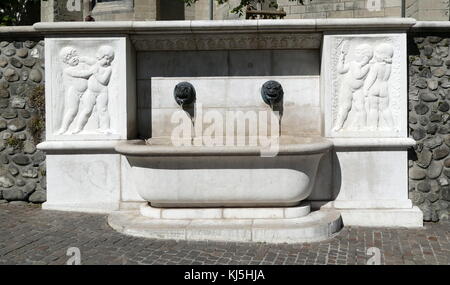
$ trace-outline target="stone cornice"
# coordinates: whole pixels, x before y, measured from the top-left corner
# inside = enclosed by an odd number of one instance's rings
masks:
[[[199,21],[149,21],[143,22],[127,21],[105,22],[73,22],[45,23],[43,22],[34,24],[33,28],[37,31],[48,34],[73,33],[115,33],[138,34],[142,33],[147,34],[156,34],[179,33],[183,34],[210,33],[250,33],[254,32],[258,33],[275,32],[313,32],[358,30],[408,30],[417,22],[413,19],[409,18],[368,18],[366,19],[295,19],[273,20],[234,20],[212,21],[201,20]]]

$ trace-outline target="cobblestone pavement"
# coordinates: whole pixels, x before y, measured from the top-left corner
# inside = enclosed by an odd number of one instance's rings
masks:
[[[158,240],[126,236],[115,231],[107,225],[107,215],[62,212],[41,210],[38,206],[22,206],[0,205],[0,264],[65,264],[70,257],[66,255],[68,248],[77,246],[81,252],[81,264],[231,264],[235,265],[296,264],[365,264],[370,257],[366,250],[371,247],[379,247],[381,254],[381,264],[450,264],[450,221],[442,222],[438,224],[426,223],[424,229],[402,229],[346,227],[337,235],[330,240],[318,243],[290,244],[277,245],[260,243],[209,242]]]

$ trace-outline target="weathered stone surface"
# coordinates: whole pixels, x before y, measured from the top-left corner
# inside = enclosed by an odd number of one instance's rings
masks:
[[[429,120],[427,116],[422,116],[421,118],[420,116],[419,123],[423,126],[427,126],[429,122]]]
[[[22,176],[25,178],[37,178],[38,176],[38,171],[34,168],[28,168],[22,171]]]
[[[438,106],[439,111],[444,112],[448,112],[450,110],[450,106],[449,103],[444,101],[445,102],[440,102],[439,107]]]
[[[2,131],[6,129],[7,127],[7,122],[4,120],[0,120],[0,131]]]
[[[3,164],[7,164],[9,163],[9,159],[7,154],[1,154],[0,157],[0,163]]]
[[[440,46],[436,48],[436,54],[441,58],[446,58],[448,56],[449,52],[449,47],[447,46]]]
[[[9,98],[10,93],[9,92],[7,89],[1,88],[0,89],[0,98]]]
[[[426,192],[430,192],[431,188],[430,183],[426,181],[421,181],[423,182],[419,182],[416,187],[418,191],[426,193]]]
[[[30,74],[29,78],[33,81],[37,83],[40,83],[42,80],[42,74],[39,70],[35,69],[33,69],[30,73]]]
[[[0,177],[0,187],[6,188],[10,188],[10,187],[14,186],[14,180],[8,175],[3,175],[1,176]],[[3,193],[4,195],[4,192]]]
[[[24,180],[20,178],[19,178],[17,179],[16,180],[16,185],[20,187],[25,185],[26,184],[25,180]]]
[[[33,48],[35,49],[32,49],[31,54],[30,52],[31,57],[36,58],[38,58],[36,59],[40,58],[40,53],[38,49],[37,48]]]
[[[29,154],[33,154],[36,150],[36,146],[34,145],[35,144],[29,141],[26,141],[24,144],[23,149],[24,153]]]
[[[439,85],[437,80],[431,79],[432,80],[428,80],[427,85],[429,89],[434,91],[435,89],[436,91]]]
[[[423,52],[424,56],[430,57],[433,53],[433,49],[434,50],[432,46],[430,45],[425,45],[423,48]]]
[[[435,193],[429,193],[426,198],[432,203],[436,202],[439,198],[439,195]]]
[[[6,49],[3,53],[5,55],[9,57],[13,56],[14,54],[15,56],[16,50],[11,48],[10,49]]]
[[[448,186],[450,184],[448,179],[444,177],[442,177],[438,179],[438,181],[439,185],[444,186]]]
[[[437,133],[440,134],[446,134],[450,133],[450,127],[448,126],[439,126]]]
[[[423,141],[425,147],[430,148],[432,149],[437,147],[443,144],[443,140],[440,136],[436,136],[425,140],[424,139],[424,143]]]
[[[5,109],[1,111],[1,116],[6,119],[12,119],[17,117],[17,111],[13,109]]]
[[[434,57],[434,58],[429,59],[425,60],[425,65],[427,65],[433,67],[439,67],[443,65],[443,60]],[[434,74],[434,71],[431,72]]]
[[[444,165],[445,167],[450,168],[450,157],[446,159],[445,158]]]
[[[32,58],[28,58],[26,59],[25,59],[22,61],[24,66],[31,68],[32,67],[35,65],[36,60]]]
[[[450,135],[448,135],[444,137],[444,141],[446,145],[450,147]]]
[[[427,39],[429,43],[437,43],[441,41],[442,39],[441,37],[435,36],[428,36]]]
[[[28,79],[29,75],[29,74],[27,70],[22,70],[21,73],[21,77],[23,81],[26,81]]]
[[[442,146],[437,148],[433,150],[433,156],[435,160],[439,160],[444,158],[448,156],[449,154],[449,148],[444,145]]]
[[[433,113],[429,116],[431,122],[440,122],[442,120],[442,116],[441,114]]]
[[[436,124],[432,124],[428,125],[426,129],[427,133],[427,134],[431,134],[432,135],[436,134],[436,133],[438,129],[438,125]]]
[[[441,77],[445,75],[446,73],[446,69],[442,68],[436,68],[436,69],[432,71],[432,75],[437,77]],[[441,63],[439,66],[442,65],[442,60]]]
[[[16,52],[16,55],[19,57],[24,58],[28,56],[28,49],[24,48],[20,49],[19,48]]]
[[[24,41],[23,45],[27,48],[30,49],[32,48],[37,44],[36,41],[35,41],[28,40]]]
[[[9,201],[22,201],[27,199],[27,194],[25,193],[20,189],[14,188],[13,188],[3,191],[4,200],[5,199]]]
[[[427,168],[430,164],[432,160],[432,152],[427,149],[423,149],[422,152],[418,153],[417,154],[418,159],[416,163],[417,163],[417,165],[423,168]]]
[[[24,155],[20,155],[22,154],[15,156],[13,159],[14,163],[18,164],[16,165],[21,165],[21,166],[30,164],[31,162],[30,158],[28,156]]]
[[[25,108],[25,104],[26,104],[25,98],[14,96],[11,100],[11,107],[14,108],[21,109]]]
[[[450,81],[447,80],[440,83],[442,84],[440,85],[441,87],[446,89],[449,88],[450,88]]]
[[[430,68],[424,68],[419,72],[419,76],[423,77],[424,78],[431,78],[432,75],[431,72]]]
[[[22,133],[18,133],[15,135],[17,139],[22,140],[20,141],[25,141],[27,136],[26,135],[24,132],[20,132]]]
[[[14,132],[16,132],[24,130],[26,126],[26,121],[22,119],[19,118],[11,120],[8,124],[8,129]]]
[[[18,59],[14,57],[13,56],[10,60],[10,64],[15,67],[17,68],[21,68],[23,66],[22,62]]]
[[[3,75],[6,80],[10,82],[14,82],[19,80],[19,76],[17,72],[14,69],[8,68],[4,71]]]
[[[415,205],[417,205],[422,204],[425,200],[425,199],[422,193],[418,192],[414,192],[410,193],[409,197]]]
[[[421,100],[423,100],[425,102],[434,102],[438,100],[438,98],[436,94],[429,92],[428,92],[424,91],[426,92],[421,92],[419,96]]]
[[[38,191],[33,192],[29,198],[29,201],[33,203],[42,203],[46,202],[46,191],[42,190],[36,190]]]
[[[14,176],[18,175],[19,173],[19,169],[13,165],[10,165],[8,169],[9,173],[13,175]]]
[[[8,64],[8,60],[4,57],[0,57],[0,68],[5,68]]]
[[[41,178],[39,182],[41,187],[44,189],[46,189],[47,183],[46,178],[45,176]]]
[[[423,65],[423,62],[421,58],[419,57],[418,57],[414,59],[411,64],[415,66],[419,66]]]
[[[429,111],[429,107],[425,104],[423,103],[419,103],[421,104],[417,104],[414,109],[415,109],[416,114],[420,115],[424,115],[425,114]]]
[[[41,151],[37,151],[32,157],[32,161],[34,166],[38,166],[43,162],[45,161],[45,154]]]
[[[10,201],[9,204],[13,206],[28,206],[29,203],[25,201]],[[24,196],[25,198],[23,199],[26,199],[26,196]]]
[[[420,128],[415,129],[412,133],[413,138],[417,141],[422,139],[425,138],[426,134],[426,131],[422,128],[418,127]]]
[[[409,177],[414,180],[421,180],[425,178],[426,176],[426,171],[423,169],[415,166],[409,169]]]
[[[23,188],[23,191],[27,196],[31,194],[31,193],[35,191],[37,184],[35,182],[31,181],[32,182],[28,182]]]
[[[27,119],[31,117],[31,115],[29,111],[25,110],[19,110],[19,114],[22,118]]]
[[[415,84],[416,87],[423,89],[427,88],[428,84],[427,86],[427,82],[426,79],[422,78],[418,78]]]
[[[443,169],[443,165],[442,162],[434,161],[430,164],[430,165],[427,171],[427,174],[428,178],[433,179],[438,178],[441,174]]]

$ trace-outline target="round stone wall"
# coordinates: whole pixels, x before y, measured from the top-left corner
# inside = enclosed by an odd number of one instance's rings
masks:
[[[448,219],[450,195],[450,111],[450,57],[449,52],[450,36],[445,37],[437,35],[423,35],[415,34],[410,37],[408,50],[409,58],[409,124],[410,136],[417,141],[417,145],[409,154],[409,198],[423,211],[425,221],[437,221],[441,219]]]
[[[46,199],[45,156],[43,152],[36,149],[36,144],[40,142],[43,137],[45,112],[44,107],[44,42],[39,39],[25,40],[13,40],[0,38],[0,203],[43,203]]]

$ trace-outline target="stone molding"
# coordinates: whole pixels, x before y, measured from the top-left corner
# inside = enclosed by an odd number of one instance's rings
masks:
[[[48,33],[88,33],[92,32],[115,33],[118,31],[125,31],[128,33],[162,33],[172,32],[194,34],[192,33],[211,32],[254,32],[274,32],[278,31],[287,32],[319,32],[333,30],[343,30],[347,31],[352,30],[356,31],[361,30],[408,30],[417,22],[413,19],[409,18],[387,19],[370,18],[368,19],[309,19],[305,20],[299,19],[286,19],[282,21],[276,20],[235,20],[213,21],[202,20],[192,21],[126,21],[104,22],[73,22],[37,23],[32,26],[37,31]]]
[[[137,50],[153,51],[160,50],[168,51],[173,50],[231,50],[254,49],[319,49],[322,41],[322,35],[317,33],[289,34],[265,34],[263,35],[254,33],[252,34],[222,34],[216,35],[212,34],[190,35],[172,35],[170,38],[165,35],[139,36],[141,35],[132,36],[131,41]]]
[[[272,31],[282,31],[316,32],[346,30],[344,31],[355,30],[413,30],[434,29],[439,30],[450,27],[450,22],[444,21],[417,21],[411,18],[400,18],[396,19],[378,18],[369,18],[365,19],[283,19],[282,21],[272,20],[242,20],[210,21],[203,20],[191,21],[122,21],[88,22],[42,22],[29,26],[0,27],[0,36],[16,36],[19,34],[37,34],[68,33],[92,33],[99,32],[113,34],[120,32],[128,34],[150,33],[185,32],[189,33],[204,32],[226,31],[230,32],[243,31],[265,32]]]

